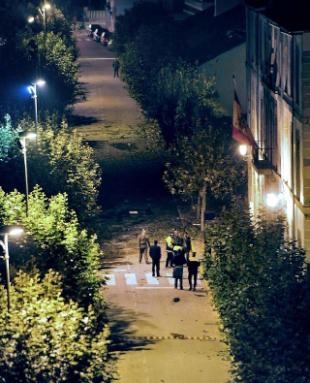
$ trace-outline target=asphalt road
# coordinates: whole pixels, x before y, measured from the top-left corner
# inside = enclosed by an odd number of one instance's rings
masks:
[[[76,32],[76,37],[80,54],[79,62],[80,66],[80,80],[87,91],[87,100],[76,104],[74,108],[74,114],[81,117],[81,125],[89,120],[89,126],[85,129],[80,129],[86,138],[92,141],[100,141],[108,132],[110,128],[121,129],[128,126],[136,126],[141,119],[139,110],[134,100],[129,97],[124,85],[119,78],[113,78],[113,72],[112,63],[114,59],[114,53],[100,44],[95,42],[87,36],[87,32],[84,30]]]
[[[172,203],[160,207],[161,200],[156,194],[150,195],[138,205],[130,206],[131,197],[129,195],[127,205],[121,199],[116,206],[114,200],[113,213],[117,205],[128,206],[127,213],[114,216],[109,226],[110,238],[102,244],[105,256],[103,275],[108,274],[108,285],[102,289],[109,307],[108,312],[112,327],[113,353],[117,357],[116,368],[120,383],[186,383],[191,381],[197,383],[226,383],[229,377],[229,356],[218,329],[218,317],[212,306],[212,299],[201,279],[196,292],[188,291],[185,269],[184,282],[184,290],[175,290],[171,278],[171,270],[164,267],[165,255],[161,263],[161,278],[151,278],[151,265],[138,262],[137,245],[137,236],[142,227],[146,228],[152,241],[158,239],[163,249],[164,234],[157,229],[159,220],[168,222],[176,213]],[[121,81],[113,78],[111,62],[114,54],[86,37],[86,33],[80,32],[77,39],[81,54],[81,79],[89,91],[87,101],[76,105],[75,112],[84,121],[91,121],[81,129],[87,140],[98,142],[101,152],[107,150],[110,163],[118,152],[100,142],[103,129],[110,129],[110,134],[121,125],[125,130],[129,125],[133,126],[141,117],[136,104],[129,97]],[[108,182],[114,182],[112,177],[105,178],[106,188],[111,191],[120,189],[135,190],[119,182],[116,188]],[[137,215],[129,216],[130,207],[137,208]],[[120,170],[115,165],[115,173]],[[151,207],[151,211],[147,211],[146,206]],[[104,153],[101,153],[102,158],[106,158]],[[119,166],[125,165],[123,160]],[[199,244],[194,244],[198,250]]]

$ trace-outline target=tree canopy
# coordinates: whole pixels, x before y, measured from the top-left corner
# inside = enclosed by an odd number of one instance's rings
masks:
[[[70,106],[80,91],[77,79],[77,65],[75,61],[77,54],[75,43],[72,36],[71,26],[68,20],[59,9],[53,8],[46,12],[45,24],[39,9],[41,5],[39,1],[5,1],[0,5],[0,13],[2,22],[0,28],[0,78],[2,86],[0,92],[0,114],[9,113],[13,116],[22,117],[25,112],[33,116],[33,102],[29,103],[30,97],[25,88],[40,77],[45,79],[50,91],[49,98],[45,98],[45,108],[50,111],[57,109],[60,113]],[[28,21],[29,16],[33,16],[35,21],[32,25]]]
[[[29,195],[29,209],[27,215],[25,207],[25,196],[17,191],[6,193],[0,188],[0,205],[1,209],[0,224],[20,224],[25,228],[26,234],[22,237],[23,245],[11,258],[12,271],[22,269],[30,271],[35,267],[44,275],[50,268],[61,273],[63,280],[63,287],[65,296],[81,303],[86,307],[90,304],[100,303],[99,289],[101,281],[97,277],[101,252],[96,235],[91,235],[81,227],[74,211],[69,208],[66,194],[58,194],[48,198],[40,188],[36,187]]]
[[[228,205],[231,203],[233,196],[241,192],[242,186],[244,182],[245,172],[244,164],[236,159],[230,144],[227,128],[225,131],[225,124],[219,120],[216,126],[209,125],[202,127],[196,129],[190,137],[186,136],[180,137],[171,149],[171,162],[166,163],[166,169],[164,173],[164,180],[171,193],[177,195],[186,200],[192,201],[193,205],[197,207],[197,215],[200,221],[201,230],[204,231],[205,214],[207,209],[207,200],[217,199]]]
[[[99,187],[101,183],[101,171],[95,159],[93,149],[82,141],[82,137],[72,131],[64,120],[60,124],[52,118],[41,124],[37,128],[27,120],[22,120],[15,126],[8,117],[0,128],[3,133],[0,143],[0,153],[3,153],[3,162],[0,162],[0,168],[4,177],[1,184],[7,190],[17,189],[21,191],[25,190],[23,154],[19,152],[19,132],[37,132],[36,140],[27,140],[27,158],[29,178],[29,191],[37,184],[41,186],[47,195],[51,196],[63,191],[67,194],[70,207],[76,211],[80,220],[90,222],[99,212],[98,201]]]

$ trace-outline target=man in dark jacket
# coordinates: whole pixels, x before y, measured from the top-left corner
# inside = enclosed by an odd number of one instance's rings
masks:
[[[180,289],[183,290],[183,265],[186,264],[186,258],[185,260],[184,250],[183,246],[179,245],[175,245],[173,249],[174,254],[172,263],[173,267],[173,277],[175,281],[175,288],[177,289],[179,282]]]
[[[155,275],[155,271],[158,278],[160,275],[160,266],[161,252],[161,248],[158,244],[158,240],[154,240],[154,245],[150,246],[150,250],[149,253],[152,260],[152,272],[153,278]]]
[[[192,255],[189,256],[187,261],[188,271],[189,290],[191,290],[195,291],[196,290],[198,271],[198,269],[200,265],[200,263],[196,257],[196,252],[193,252]]]

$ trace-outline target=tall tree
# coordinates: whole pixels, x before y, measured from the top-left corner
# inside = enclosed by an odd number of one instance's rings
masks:
[[[140,33],[140,29],[149,26],[152,30],[155,25],[172,23],[172,21],[167,14],[161,5],[151,2],[140,2],[135,4],[132,8],[126,10],[125,14],[118,16],[116,20],[115,31],[113,39],[113,46],[119,56],[127,50],[127,44],[135,40],[136,36]],[[161,36],[153,35],[153,42],[156,43],[156,39]]]
[[[98,204],[99,189],[101,182],[101,170],[95,159],[93,149],[82,141],[82,137],[72,131],[65,121],[58,123],[51,119],[41,124],[37,127],[37,137],[35,141],[27,141],[27,160],[29,177],[29,191],[37,184],[41,186],[47,195],[51,196],[61,192],[67,193],[69,206],[76,211],[81,222],[86,222],[90,224],[100,211]],[[0,162],[0,170],[5,177],[0,183],[7,191],[16,188],[21,191],[25,191],[24,180],[24,164],[22,154],[18,152],[18,135],[13,125],[10,129],[10,148],[5,149],[15,154],[14,158],[6,158],[6,163]],[[35,126],[27,120],[21,120],[18,125],[19,129],[23,128],[24,132],[35,131]]]
[[[229,201],[236,192],[242,185],[244,181],[244,164],[236,160],[230,147],[227,138],[225,141],[225,129],[208,125],[195,130],[191,136],[180,137],[175,145],[171,148],[171,162],[166,164],[166,169],[164,173],[164,180],[171,193],[177,195],[186,200],[196,197],[197,217],[200,221],[201,232],[204,231],[205,214],[207,207],[207,196],[210,195],[218,199]]]
[[[30,102],[26,102],[31,98],[27,94],[26,87],[39,76],[46,77],[50,88],[49,99],[55,102],[46,102],[46,109],[53,110],[60,108],[60,112],[64,111],[74,100],[76,95],[80,93],[77,81],[77,66],[75,62],[77,52],[72,35],[71,26],[59,9],[54,8],[46,14],[45,23],[39,10],[40,1],[5,1],[0,4],[0,14],[2,22],[0,28],[0,78],[2,86],[0,90],[0,113],[9,113],[13,116],[17,115],[20,119],[24,112],[30,113],[27,107]],[[35,22],[31,24],[27,21],[30,15],[35,17]],[[45,100],[43,95],[41,101]]]
[[[29,195],[29,205],[28,214],[26,214],[25,203],[25,196],[17,191],[6,193],[0,188],[0,198],[1,224],[14,224],[18,223],[24,226],[26,233],[23,237],[23,247],[18,250],[15,255],[11,257],[12,271],[17,269],[32,270],[35,266],[43,276],[51,268],[61,274],[63,279],[63,288],[65,297],[80,302],[85,308],[90,304],[101,305],[101,298],[99,292],[100,282],[97,274],[101,253],[96,235],[91,235],[81,227],[74,211],[69,208],[66,194],[58,194],[49,198],[40,188],[36,187]]]

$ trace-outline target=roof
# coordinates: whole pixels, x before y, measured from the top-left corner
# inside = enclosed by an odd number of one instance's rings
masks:
[[[290,32],[310,31],[310,19],[307,10],[309,6],[309,0],[246,0],[246,4],[253,7],[257,8],[259,10],[270,19],[276,22],[280,26]]]
[[[188,18],[182,22],[182,28],[184,31],[184,42],[192,58],[197,59],[201,63],[205,62],[245,42],[246,38],[245,29],[245,9],[244,5],[238,5],[232,9],[215,17],[213,7]]]

